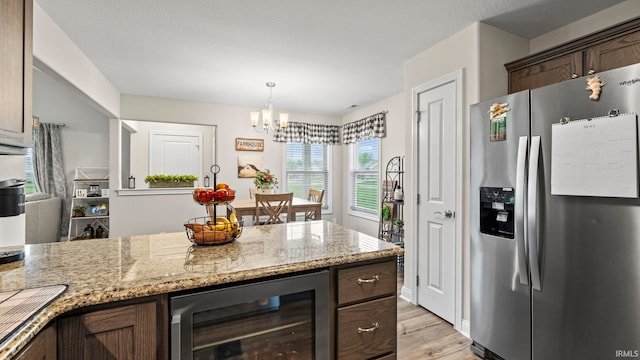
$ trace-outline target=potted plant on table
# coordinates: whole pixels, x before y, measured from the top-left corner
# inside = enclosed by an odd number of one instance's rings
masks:
[[[257,173],[254,180],[254,184],[259,192],[266,193],[271,193],[276,188],[278,184],[278,180],[276,176],[271,173],[269,169],[267,169]]]

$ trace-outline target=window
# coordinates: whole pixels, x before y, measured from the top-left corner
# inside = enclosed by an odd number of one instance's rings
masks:
[[[24,190],[26,194],[36,193],[38,191],[37,189],[33,167],[32,154],[32,147],[25,149],[27,150],[25,158],[25,175],[26,179]]]
[[[293,192],[295,197],[306,199],[310,188],[320,190],[325,189],[322,209],[330,211],[330,167],[329,160],[331,157],[331,146],[319,144],[287,143],[285,154],[285,179],[284,187],[287,192]]]
[[[366,140],[357,142],[350,145],[350,187],[351,191],[350,202],[350,212],[355,215],[358,215],[370,218],[377,218],[379,205],[378,197],[379,189],[379,154],[380,138]]]

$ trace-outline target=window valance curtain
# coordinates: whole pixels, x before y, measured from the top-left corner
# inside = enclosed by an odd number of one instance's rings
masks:
[[[273,140],[277,142],[321,144],[328,145],[336,145],[340,144],[339,135],[339,126],[333,125],[314,124],[297,122],[289,122],[287,127],[274,133],[274,137]]]
[[[364,140],[371,139],[375,137],[381,138],[386,135],[386,110],[385,112],[381,112],[359,120],[343,125],[342,138],[342,144],[349,144]]]

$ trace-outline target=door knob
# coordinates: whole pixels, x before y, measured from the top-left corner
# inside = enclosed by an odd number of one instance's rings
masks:
[[[450,218],[454,217],[454,212],[450,210],[447,210],[443,213],[439,211],[434,212],[434,214],[440,215],[444,215],[446,218]]]

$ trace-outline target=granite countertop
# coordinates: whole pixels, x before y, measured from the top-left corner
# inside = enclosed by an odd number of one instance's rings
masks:
[[[58,284],[68,284],[67,290],[0,346],[0,358],[14,355],[55,317],[74,309],[111,302],[241,281],[397,255],[403,252],[401,248],[368,235],[325,221],[297,222],[284,225],[270,225],[244,228],[243,234],[234,242],[219,246],[193,246],[184,232],[32,245],[24,245],[25,259],[15,263],[0,265],[0,292]]]

